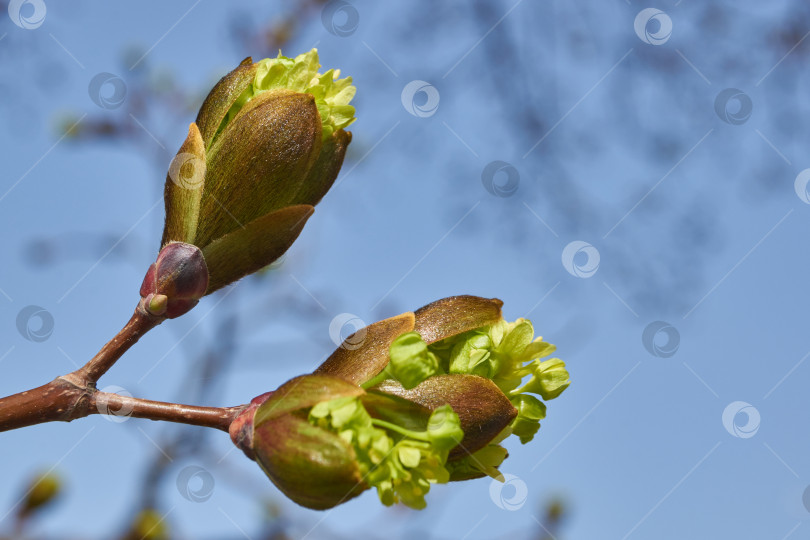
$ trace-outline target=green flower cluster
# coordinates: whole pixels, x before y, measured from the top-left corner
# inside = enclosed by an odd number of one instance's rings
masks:
[[[277,58],[267,58],[257,62],[254,77],[231,106],[218,129],[218,134],[233,119],[251,99],[263,93],[274,90],[283,90],[309,94],[313,96],[322,122],[322,139],[327,139],[335,131],[346,127],[355,121],[355,108],[349,104],[356,92],[356,87],[352,85],[351,76],[339,80],[340,70],[330,69],[323,74],[317,73],[320,66],[317,50],[313,49],[294,58],[282,56],[280,52]]]
[[[390,349],[390,362],[383,372],[363,387],[369,388],[386,379],[396,380],[406,389],[414,388],[430,377],[441,374],[466,374],[475,375],[492,380],[508,398],[519,414],[509,427],[510,432],[519,437],[523,444],[532,440],[546,414],[546,405],[532,394],[536,394],[546,401],[559,396],[570,384],[569,375],[562,360],[555,358],[540,360],[551,355],[557,348],[553,345],[543,341],[541,337],[534,339],[534,330],[531,321],[522,318],[510,323],[503,320],[428,345],[417,332],[404,333],[393,342]],[[488,449],[489,454],[498,452]],[[524,383],[526,376],[531,377]]]
[[[388,506],[401,502],[412,508],[421,509],[427,506],[424,497],[428,492],[432,483],[447,483],[450,479],[449,471],[445,468],[450,450],[464,437],[457,414],[448,406],[439,407],[431,414],[426,431],[408,429],[389,421],[372,418],[358,397],[342,397],[315,405],[309,412],[309,423],[336,433],[354,449],[362,477],[368,486],[376,487],[381,502]]]
[[[180,243],[184,252],[201,251],[203,262],[193,266],[205,268],[183,284],[172,278],[174,265],[164,264],[163,276],[155,288],[151,279],[144,284],[144,305],[153,315],[175,317],[187,311],[202,297],[269,265],[289,249],[318,204],[336,180],[352,135],[343,129],[354,121],[355,108],[349,104],[356,91],[350,77],[338,79],[338,71],[331,69],[320,75],[317,49],[292,58],[281,57],[254,62],[249,57],[219,81],[207,96],[194,123],[189,126],[188,136],[170,165],[165,186],[166,219],[160,250]],[[160,257],[186,263],[175,254]]]

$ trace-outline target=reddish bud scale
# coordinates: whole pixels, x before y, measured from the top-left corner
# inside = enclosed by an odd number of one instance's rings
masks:
[[[274,392],[270,391],[253,398],[246,408],[233,420],[229,428],[229,434],[234,444],[239,448],[251,459],[255,459],[255,455],[252,449],[254,424],[253,426],[253,421],[257,408],[272,396]]]
[[[141,285],[140,294],[144,301],[145,309],[154,315],[175,318],[187,312],[194,307],[206,292],[209,278],[206,262],[201,250],[197,246],[179,242],[171,242],[161,250],[155,263],[150,266]]]

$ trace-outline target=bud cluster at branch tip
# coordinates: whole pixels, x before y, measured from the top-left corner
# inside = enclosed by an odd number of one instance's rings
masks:
[[[500,300],[463,296],[442,299],[418,310],[372,324],[363,330],[363,339],[346,338],[351,347],[340,347],[312,374],[298,377],[255,399],[230,426],[232,439],[250,458],[255,460],[277,487],[296,503],[315,509],[333,508],[374,486],[383,505],[400,502],[412,508],[423,508],[430,485],[490,476],[503,481],[498,468],[508,454],[499,443],[513,433],[525,444],[535,436],[546,413],[546,405],[531,392],[546,400],[557,398],[570,383],[564,363],[560,359],[540,360],[551,354],[555,347],[534,336],[531,323],[523,318],[511,323],[502,320]]]

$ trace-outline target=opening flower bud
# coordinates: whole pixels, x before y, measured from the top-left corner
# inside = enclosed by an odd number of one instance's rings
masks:
[[[233,440],[259,465],[278,488],[297,504],[316,509],[331,508],[352,498],[372,487],[376,488],[381,501],[387,505],[401,502],[414,508],[424,508],[424,498],[432,484],[448,482],[451,476],[447,464],[449,453],[464,437],[459,418],[450,406],[438,407],[433,411],[412,402],[380,393],[366,393],[363,389],[340,378],[323,375],[309,375],[290,380],[268,397],[260,396],[234,420],[230,430]]]
[[[532,324],[523,318],[509,324],[501,317],[501,300],[461,296],[442,299],[418,310],[380,321],[361,330],[363,339],[346,338],[350,346],[340,346],[314,373],[293,379],[272,393],[257,397],[230,425],[232,441],[257,462],[278,488],[294,501],[310,508],[323,509],[338,505],[374,486],[384,505],[401,502],[413,508],[423,508],[431,484],[474,479],[486,475],[504,481],[498,469],[508,454],[499,443],[514,433],[525,444],[533,438],[546,414],[546,404],[525,392],[539,393],[545,401],[557,397],[569,384],[567,371],[559,359],[540,361],[553,352],[555,347],[534,336]]]
[[[208,286],[208,271],[202,251],[196,246],[179,242],[171,242],[161,250],[155,263],[151,265],[142,283],[140,291],[144,308],[153,315],[174,318],[185,313],[195,306],[205,293]]]
[[[507,455],[498,442],[514,433],[524,444],[532,440],[546,414],[546,405],[530,393],[537,393],[545,401],[558,397],[570,384],[568,372],[560,359],[540,360],[554,352],[554,346],[534,336],[534,329],[530,321],[521,318],[510,324],[501,318],[501,301],[470,296],[459,296],[442,299],[415,311],[372,324],[361,331],[367,336],[360,347],[337,349],[315,372],[341,377],[374,393],[397,396],[433,411],[447,404],[458,414],[465,437],[458,446],[451,451],[448,462],[452,480],[475,478],[485,474],[500,479],[497,468]]]
[[[320,75],[317,49],[293,58],[280,56],[254,63],[248,58],[214,87],[202,105],[195,123],[190,125],[188,136],[170,165],[165,186],[166,221],[161,246],[174,242],[193,244],[203,251],[209,270],[207,295],[268,265],[280,257],[295,241],[317,204],[332,185],[341,167],[352,134],[343,129],[354,121],[354,109],[349,103],[356,92],[350,78],[339,79],[332,69]]]

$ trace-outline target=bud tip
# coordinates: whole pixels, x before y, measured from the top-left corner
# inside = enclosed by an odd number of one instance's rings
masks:
[[[153,315],[159,316],[164,314],[166,312],[168,301],[168,296],[161,294],[155,294],[151,293],[145,298],[146,309]]]

